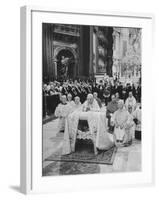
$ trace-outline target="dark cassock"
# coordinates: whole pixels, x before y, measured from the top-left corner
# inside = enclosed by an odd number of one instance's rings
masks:
[[[110,123],[111,119],[112,116],[114,112],[118,109],[118,105],[117,101],[113,100],[114,101],[110,101],[107,106],[106,116],[108,119],[108,126],[110,131],[112,132],[113,130],[113,128]]]
[[[122,92],[123,88],[122,84],[119,84],[117,88],[117,92],[119,93],[119,98],[122,98]]]
[[[111,85],[109,85],[110,91],[110,97],[113,93],[112,89],[113,90],[112,88],[114,87]]]
[[[107,105],[110,100],[110,87],[105,87],[107,88],[104,88],[103,92],[103,96],[105,100],[105,106],[107,106]]]
[[[142,136],[141,127],[141,106],[140,106],[134,111],[133,115],[135,124],[135,138],[139,140],[141,140]]]
[[[137,93],[137,89],[133,83],[132,88],[132,92],[134,97],[136,98]]]
[[[116,83],[114,86],[114,91],[115,93],[113,94],[118,93],[118,85]]]
[[[46,103],[46,94],[44,90],[43,91],[43,117],[47,116],[46,115],[47,110]]]
[[[84,103],[87,97],[87,92],[83,86],[82,85],[81,92],[81,98],[80,96],[81,103]]]
[[[122,93],[122,98],[124,101],[125,102],[127,98],[126,90],[127,89],[123,88]]]
[[[45,90],[44,93],[45,97],[46,111],[48,115],[51,115],[52,113],[51,107],[52,103],[51,102],[51,97],[52,91],[50,88],[49,90]]]
[[[102,100],[103,99],[103,95],[104,87],[103,85],[99,85],[98,88],[98,97]]]
[[[51,95],[47,96],[47,102],[48,114],[50,115],[54,113],[57,106],[60,102],[60,98],[59,93],[58,93],[54,90],[50,90],[50,94]]]
[[[126,87],[126,94],[128,99],[129,93],[131,90],[132,92],[132,88],[130,84],[128,83]]]
[[[116,92],[116,86],[114,85],[115,86],[111,86],[111,95],[115,94]]]
[[[93,84],[92,87],[92,93],[96,92],[99,96],[99,92],[98,85],[97,84]]]
[[[137,91],[138,94],[137,99],[137,101],[141,103],[141,85],[139,85],[137,89],[138,93]]]

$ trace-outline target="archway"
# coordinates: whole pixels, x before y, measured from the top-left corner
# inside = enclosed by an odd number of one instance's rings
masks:
[[[59,51],[56,57],[57,63],[57,75],[58,79],[63,79],[74,78],[75,76],[75,58],[73,53],[68,49],[63,49]]]

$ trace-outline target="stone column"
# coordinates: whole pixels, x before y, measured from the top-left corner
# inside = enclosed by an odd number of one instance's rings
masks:
[[[93,26],[90,26],[90,54],[89,67],[89,75],[92,76],[93,74]]]
[[[98,66],[99,55],[98,46],[98,27],[96,27],[96,75],[99,71]]]
[[[79,50],[79,65],[78,72],[78,76],[82,76],[83,74],[83,28],[84,27],[80,26],[80,35]]]
[[[112,61],[113,53],[113,35],[112,37],[113,32],[113,28],[110,28],[109,26],[108,30],[108,34],[107,38],[108,40],[107,55],[107,74],[110,76],[112,76],[112,71],[113,59]]]
[[[93,77],[96,73],[97,61],[97,52],[96,50],[97,46],[96,48],[97,44],[97,39],[95,29],[93,32]]]
[[[56,58],[53,60],[54,64],[54,77],[57,78],[57,59]]]

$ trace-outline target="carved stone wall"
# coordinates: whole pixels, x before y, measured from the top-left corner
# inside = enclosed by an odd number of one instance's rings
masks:
[[[113,49],[113,73],[114,75],[118,75],[121,79],[125,79],[130,78],[134,79],[134,81],[137,81],[141,76],[141,29],[137,28],[113,28],[113,44],[114,42]]]
[[[58,77],[57,66],[57,61],[58,63],[57,57],[60,51],[65,50],[70,51],[73,55],[75,62],[75,68],[74,73],[76,73],[72,76],[76,76],[77,70],[78,72],[77,68],[79,67],[79,42],[80,30],[79,26],[71,25],[66,25],[58,24],[60,25],[50,24],[45,24],[44,22],[43,27],[43,73],[43,77],[44,81],[50,81],[55,79]]]

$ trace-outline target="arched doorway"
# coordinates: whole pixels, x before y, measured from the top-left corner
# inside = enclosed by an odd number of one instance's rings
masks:
[[[58,79],[63,79],[74,78],[75,76],[75,58],[72,52],[68,49],[63,49],[59,51],[56,57],[57,63],[57,75]]]

